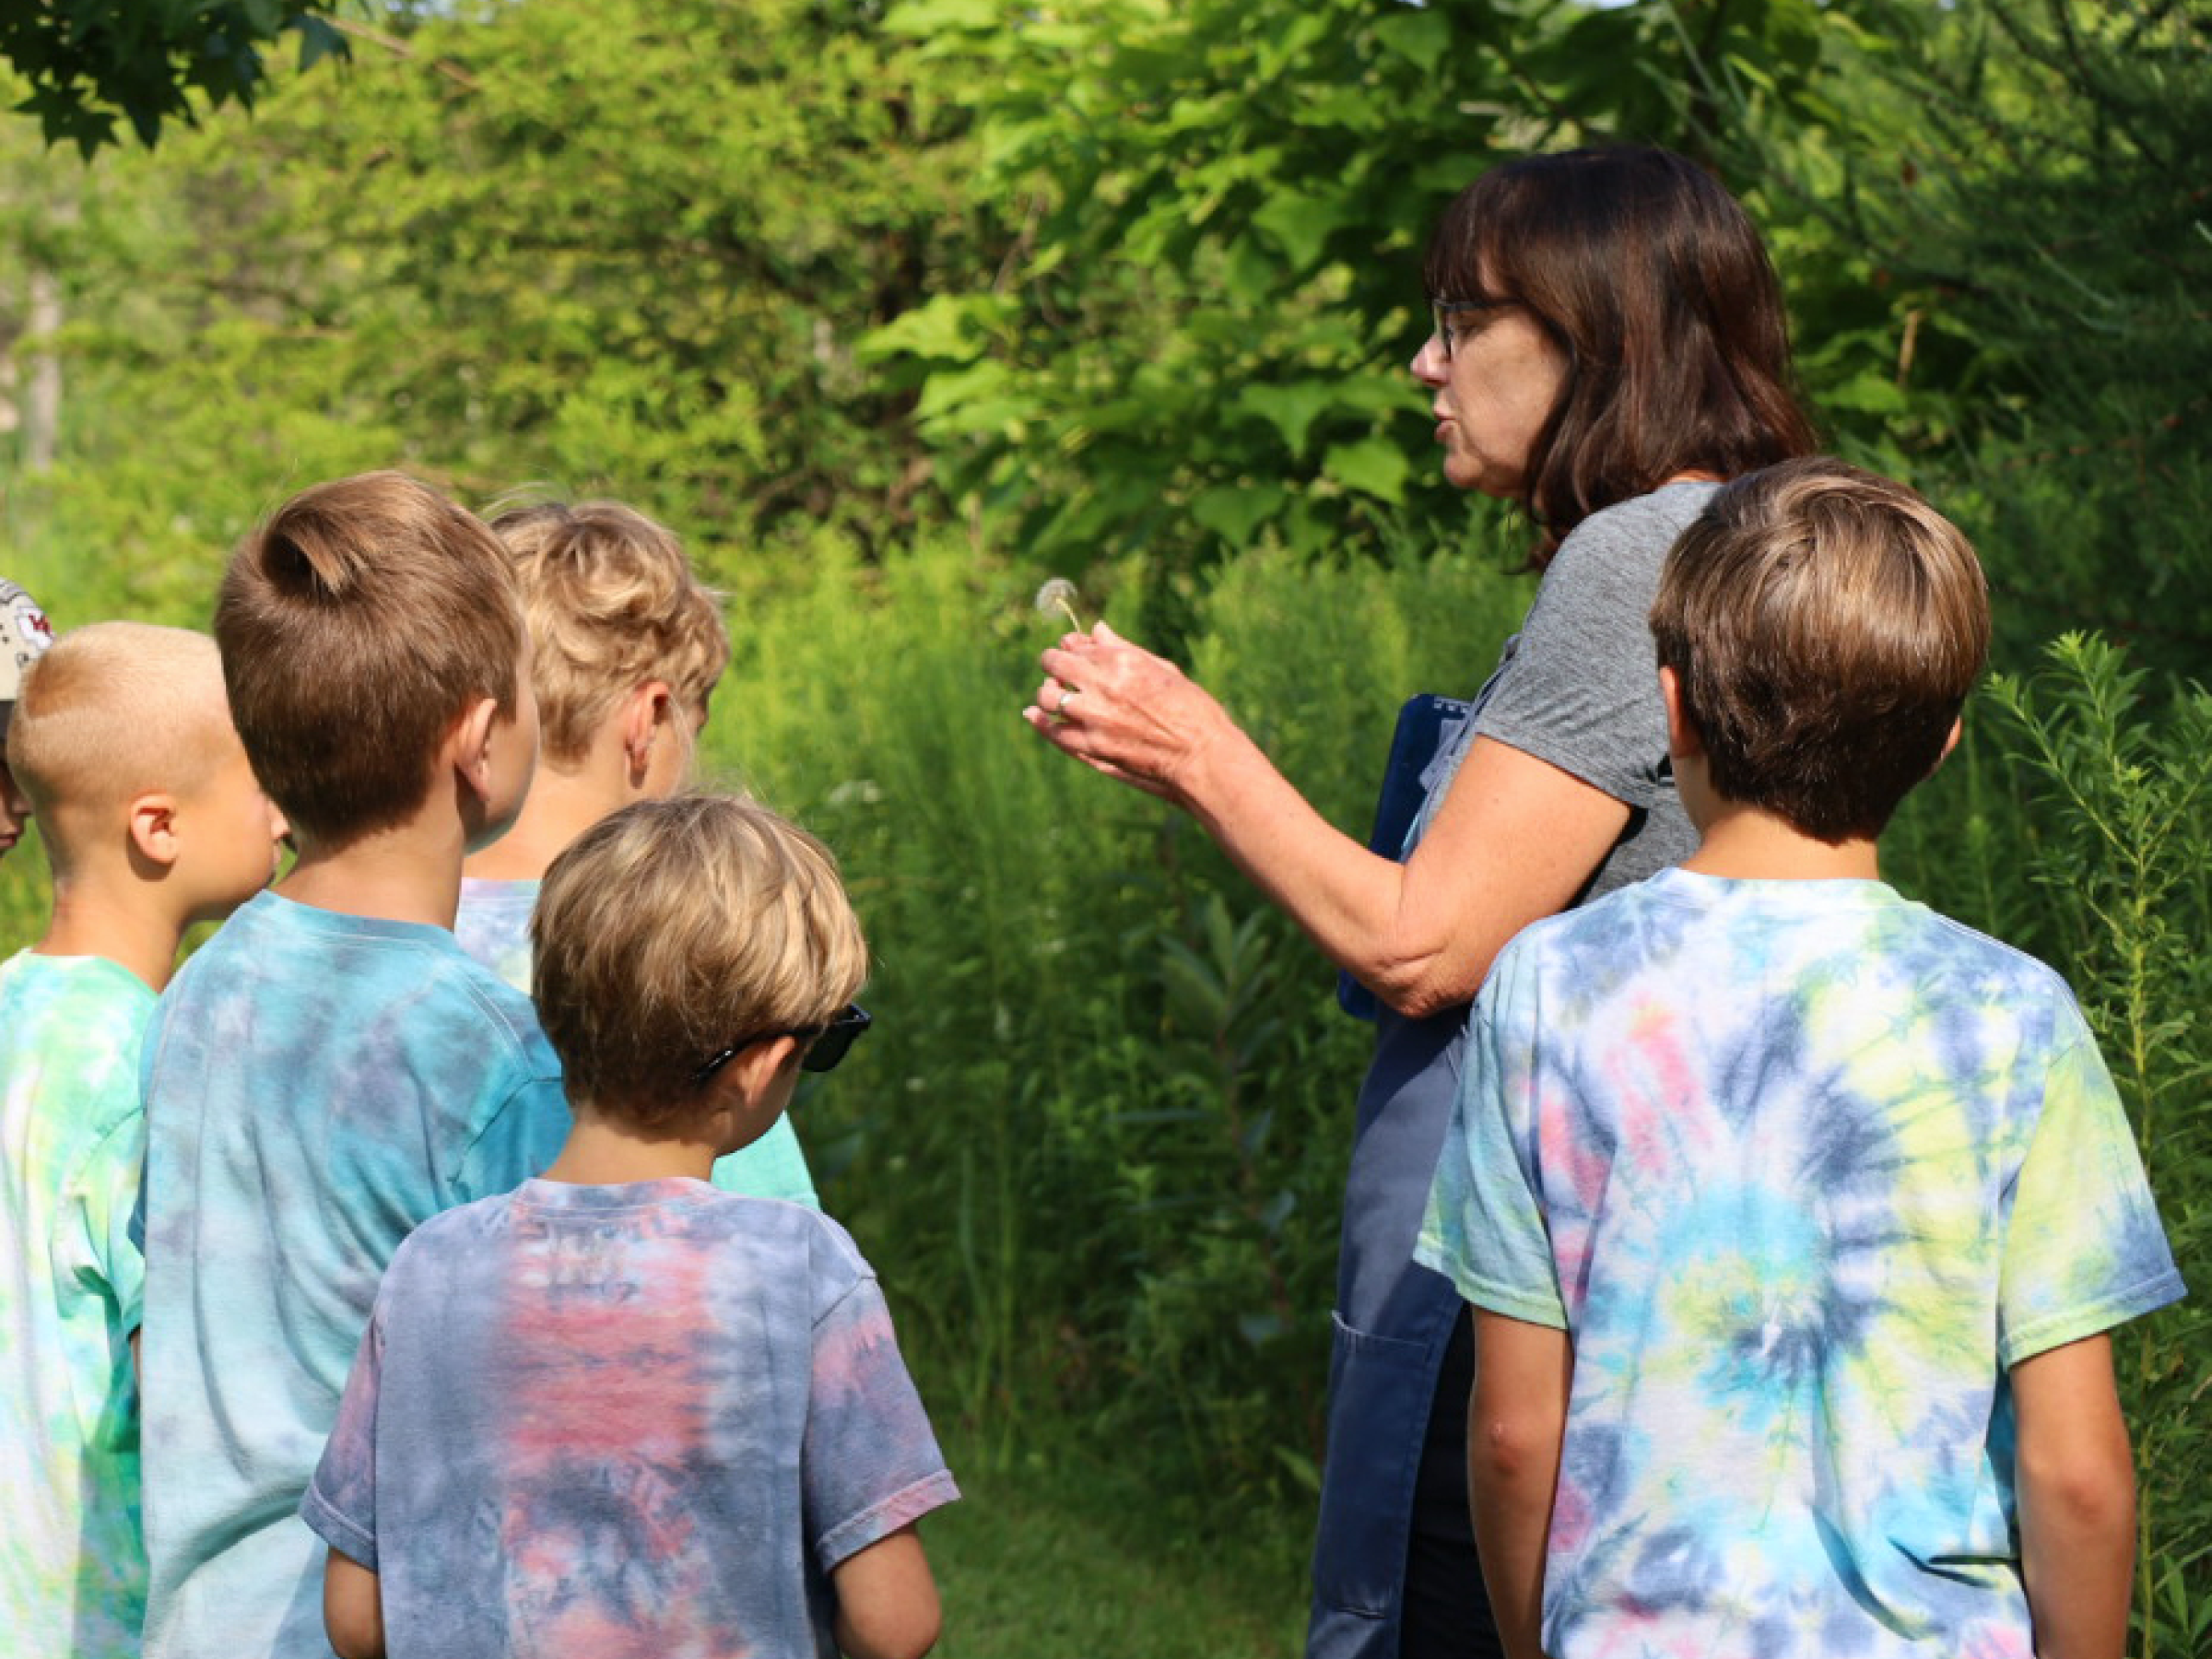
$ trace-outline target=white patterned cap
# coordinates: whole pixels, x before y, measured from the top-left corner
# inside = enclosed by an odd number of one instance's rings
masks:
[[[45,614],[27,592],[11,582],[0,578],[0,736],[5,735],[7,719],[19,692],[25,671],[53,643],[53,629]]]

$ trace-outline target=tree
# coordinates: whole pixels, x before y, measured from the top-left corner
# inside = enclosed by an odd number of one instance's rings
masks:
[[[47,143],[72,141],[87,158],[116,139],[116,119],[123,118],[145,145],[155,144],[166,121],[195,122],[198,106],[251,105],[265,83],[264,49],[288,33],[298,37],[302,67],[346,46],[331,18],[340,0],[0,0],[0,54],[29,83],[30,92],[17,110],[38,117]]]

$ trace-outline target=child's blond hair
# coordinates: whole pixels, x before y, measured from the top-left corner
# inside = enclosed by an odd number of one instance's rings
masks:
[[[534,992],[544,1030],[562,1062],[571,1098],[646,1128],[678,1120],[701,1103],[694,1073],[713,1053],[738,1040],[818,1028],[851,1000],[866,974],[866,947],[829,850],[813,836],[755,802],[693,794],[633,804],[599,821],[558,858],[546,876],[532,922]]]
[[[215,624],[237,726],[262,786],[297,830],[328,848],[404,821],[425,802],[437,747],[476,699],[491,698],[503,716],[513,714],[526,641],[508,557],[482,522],[428,486],[396,472],[378,472],[316,486],[293,498],[239,547],[224,578]]]
[[[40,821],[50,861],[58,874],[68,874],[81,856],[86,837],[116,832],[108,818],[135,797],[150,791],[189,792],[235,751],[219,653],[213,639],[188,629],[112,620],[73,629],[29,666],[7,735],[5,758]]]
[[[606,716],[626,692],[651,679],[665,680],[680,711],[699,716],[732,653],[717,595],[699,582],[678,539],[663,525],[618,501],[590,500],[574,504],[547,503],[500,513],[490,524],[513,559],[534,647],[533,677],[538,700],[545,757],[565,766],[581,761]]]
[[[1986,660],[1991,623],[1984,578],[1972,547],[1957,528],[1908,487],[1827,457],[1810,457],[1755,472],[1719,490],[1671,550],[1650,617],[1660,664],[1676,673],[1683,712],[1700,737],[1716,794],[1777,815],[1804,833],[1829,843],[1877,835],[1906,794],[1936,767],[1964,701]]]

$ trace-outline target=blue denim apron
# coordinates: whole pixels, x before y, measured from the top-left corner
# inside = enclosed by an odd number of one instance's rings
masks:
[[[1377,1049],[1360,1092],[1342,1227],[1330,1379],[1326,1457],[1314,1558],[1308,1659],[1395,1659],[1415,1486],[1441,1362],[1462,1300],[1449,1280],[1412,1262],[1412,1250],[1457,1089],[1465,1005],[1418,1020],[1397,1016],[1347,977],[1338,993],[1347,1011],[1377,1024]],[[1463,757],[1474,704],[1432,697],[1413,699],[1401,713],[1371,846],[1394,858],[1408,853]]]

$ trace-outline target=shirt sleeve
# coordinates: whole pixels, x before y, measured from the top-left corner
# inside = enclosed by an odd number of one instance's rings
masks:
[[[100,1278],[112,1300],[115,1333],[125,1338],[143,1323],[144,1256],[134,1230],[142,1183],[146,1141],[145,1117],[133,1104],[94,1145],[75,1173],[71,1185],[72,1204],[91,1269]],[[135,1087],[135,1066],[128,1081]]]
[[[1621,520],[1590,522],[1565,539],[1546,573],[1512,657],[1476,715],[1474,731],[1552,764],[1634,808],[1651,809],[1672,790],[1665,724],[1648,615],[1670,539],[1664,525],[1639,512]]]
[[[2009,1195],[1999,1287],[1999,1357],[2007,1367],[2041,1352],[2100,1333],[2181,1297],[2185,1292],[2160,1223],[2124,1107],[2091,1035],[2073,1013],[2071,1039],[2047,1074],[2040,1113]]]
[[[1547,1226],[1538,1194],[1535,1021],[1521,958],[1509,945],[1474,1004],[1463,1052],[1463,1074],[1415,1251],[1415,1260],[1451,1278],[1465,1300],[1487,1310],[1532,1324],[1564,1329],[1568,1324]]]
[[[818,1319],[814,1329],[812,1388],[800,1462],[806,1532],[818,1565],[827,1573],[847,1559],[959,1495],[939,1451],[921,1400],[900,1358],[886,1305],[873,1276],[857,1277]]]
[[[377,1570],[376,1517],[376,1426],[382,1359],[382,1308],[380,1302],[365,1333],[339,1405],[335,1424],[300,1507],[300,1519],[333,1548],[371,1571]]]
[[[454,1167],[454,1205],[510,1193],[526,1180],[543,1172],[559,1155],[573,1120],[558,1077],[531,1076],[512,1088]]]

